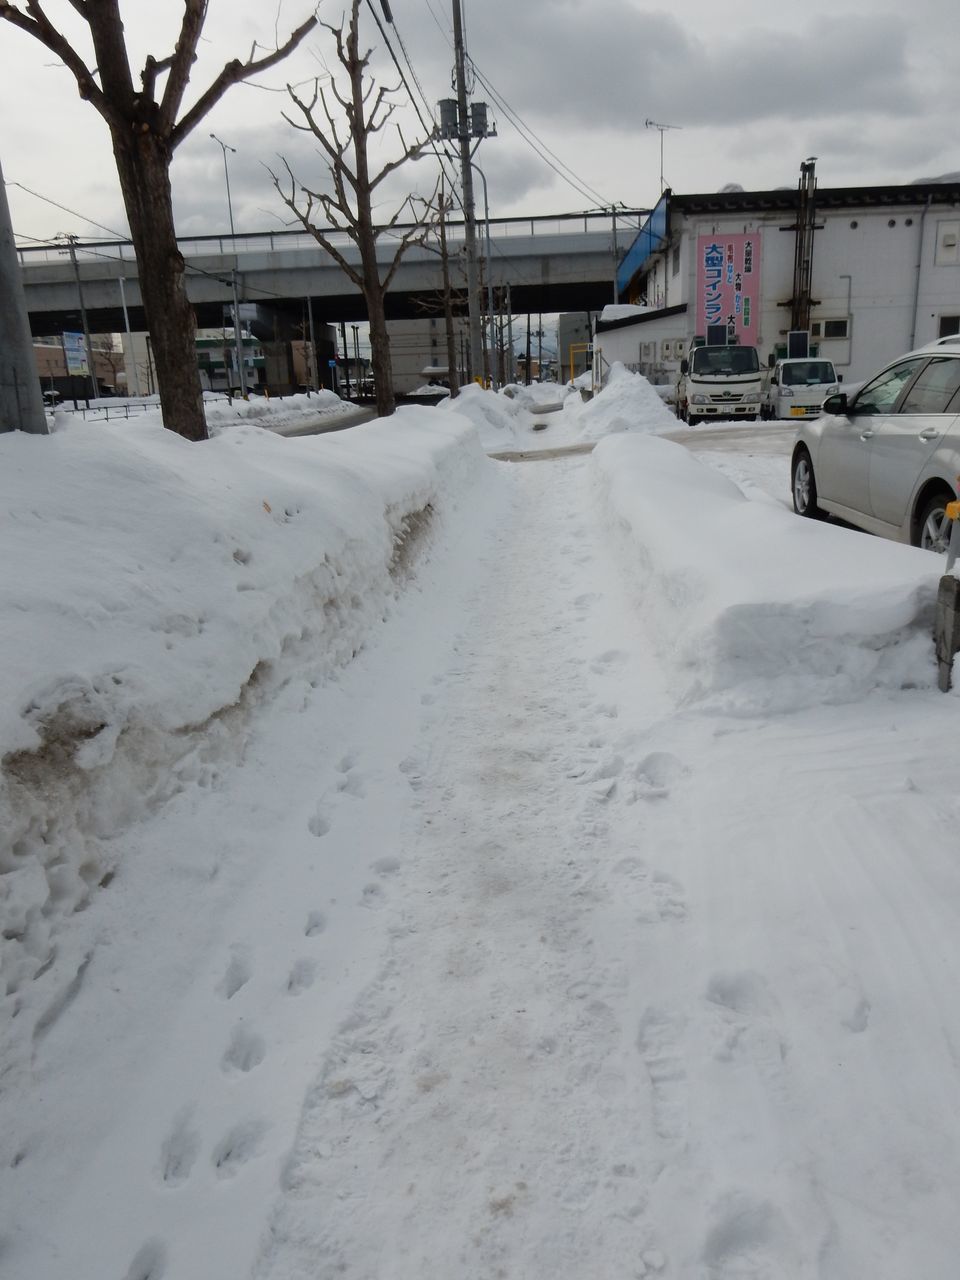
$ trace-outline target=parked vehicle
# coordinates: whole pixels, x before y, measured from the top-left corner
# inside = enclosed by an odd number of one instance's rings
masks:
[[[903,356],[864,384],[854,395],[838,392],[825,398],[820,416],[800,424],[793,451],[791,473],[794,510],[800,515],[819,518],[829,513],[871,533],[939,552],[946,551],[952,523],[945,516],[946,503],[956,499],[960,461],[960,339],[950,343],[937,342]]]
[[[693,347],[688,358],[681,360],[681,374],[677,385],[676,402],[677,415],[691,425],[705,419],[758,419],[760,412],[762,388],[759,358],[755,347],[736,345],[701,345]]]
[[[816,416],[820,411],[823,399],[839,391],[839,380],[832,361],[818,358],[788,358],[777,361],[772,370],[763,401],[762,416],[771,419]]]

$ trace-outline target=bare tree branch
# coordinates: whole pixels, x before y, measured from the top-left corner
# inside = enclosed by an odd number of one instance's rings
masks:
[[[38,0],[28,0],[27,14],[6,0],[0,0],[0,19],[4,19],[34,37],[60,59],[74,75],[81,99],[88,99],[109,124],[123,126],[121,114],[110,104],[94,78],[95,74],[61,34],[50,22]],[[84,7],[83,14],[88,17]]]
[[[317,16],[313,15],[295,30],[283,46],[260,60],[241,63],[237,60],[227,63],[213,83],[173,129],[170,135],[170,146],[172,152],[219,100],[230,86],[269,68],[279,62],[295,49],[317,24]]]
[[[196,57],[196,49],[206,16],[207,0],[185,0],[180,33],[173,55],[164,61],[170,70],[159,107],[158,120],[160,133],[167,136],[173,129]]]

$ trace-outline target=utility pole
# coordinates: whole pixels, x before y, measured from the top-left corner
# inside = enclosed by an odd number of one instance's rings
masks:
[[[16,250],[3,177],[0,168],[0,432],[18,429],[35,434],[47,434],[48,430],[35,359],[20,265]]]
[[[241,399],[247,399],[247,388],[242,339],[242,330],[239,309],[239,297],[236,265],[232,271],[232,289],[234,320],[234,337]],[[226,144],[213,133],[209,136],[220,145],[223,153],[226,192],[231,239],[235,241],[235,235],[227,157],[227,150],[236,153],[236,148]],[[236,258],[236,247],[235,242],[232,247]]]
[[[312,299],[308,296],[306,300],[307,305],[308,323],[310,347],[310,378],[313,390],[320,391],[318,362],[317,357],[312,306]]]
[[[453,320],[450,274],[446,237],[446,201],[442,181],[439,197],[439,229],[445,327],[448,373],[448,383],[451,399],[458,395],[460,388],[459,370]]]
[[[85,342],[85,348],[89,375],[94,399],[97,399],[97,383],[95,374],[91,341],[76,253],[76,237],[68,234],[66,238],[78,292],[79,306]]]
[[[140,393],[140,385],[136,359],[125,294],[125,278],[121,275],[118,279],[125,329],[133,368],[134,384],[134,393],[139,399]],[[128,395],[130,389],[128,385],[127,389]]]
[[[475,209],[472,169],[470,154],[470,129],[467,100],[466,79],[466,59],[462,25],[461,0],[452,0],[454,37],[455,71],[458,111],[458,140],[461,164],[465,233],[465,244],[470,340],[470,361],[469,376],[473,378],[482,366],[482,334],[478,285]]]

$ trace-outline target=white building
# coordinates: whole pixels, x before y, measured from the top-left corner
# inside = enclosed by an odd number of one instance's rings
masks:
[[[960,332],[960,181],[879,187],[817,188],[811,162],[804,163],[799,188],[759,192],[732,191],[686,196],[666,191],[621,262],[617,284],[622,301],[637,306],[607,310],[595,324],[594,359],[597,377],[616,359],[659,383],[674,381],[682,357],[695,337],[705,337],[708,322],[726,325],[739,342],[757,346],[762,363],[786,353],[790,331],[808,331],[812,353],[832,360],[845,381],[860,381],[902,353],[945,334]]]

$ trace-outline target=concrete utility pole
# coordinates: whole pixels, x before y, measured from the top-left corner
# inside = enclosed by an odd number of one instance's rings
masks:
[[[48,430],[34,354],[20,265],[15,246],[3,176],[0,168],[0,432],[18,429],[36,434],[46,434]]]
[[[68,234],[66,238],[70,258],[77,287],[79,306],[84,336],[89,379],[91,384],[92,396],[96,400],[98,393],[98,386],[95,371],[92,346],[84,300],[82,286],[76,254],[76,237]]]
[[[470,339],[470,377],[474,377],[481,368],[483,343],[478,278],[475,209],[471,157],[470,119],[468,113],[465,64],[466,60],[462,26],[461,0],[453,0],[453,14],[455,69],[458,110],[458,140],[462,173],[466,266]]]
[[[232,271],[232,289],[234,320],[234,335],[240,394],[242,398],[247,399],[247,387],[242,338],[242,330],[239,309],[239,296],[237,282],[237,271],[235,266]],[[232,248],[236,257],[235,235],[227,157],[227,150],[236,153],[236,148],[228,145],[213,133],[209,136],[221,146],[223,157],[228,213],[231,237],[234,242]]]

